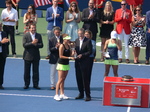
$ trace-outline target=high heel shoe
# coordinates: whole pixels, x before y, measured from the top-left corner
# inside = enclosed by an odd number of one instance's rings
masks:
[[[149,64],[149,60],[146,60],[145,64]]]
[[[102,62],[105,60],[102,58],[99,60]]]
[[[134,61],[134,64],[138,64],[137,60],[135,63]]]

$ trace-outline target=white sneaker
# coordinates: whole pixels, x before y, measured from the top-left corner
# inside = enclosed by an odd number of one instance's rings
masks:
[[[60,101],[61,100],[59,96],[60,95],[55,95],[54,98],[55,100]]]
[[[59,96],[59,98],[64,99],[68,99],[70,98],[66,96],[63,94]]]

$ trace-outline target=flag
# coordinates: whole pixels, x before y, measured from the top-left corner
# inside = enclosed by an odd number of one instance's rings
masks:
[[[38,8],[36,7],[47,5],[52,3],[48,0],[34,0],[35,7]]]
[[[67,6],[69,7],[70,6],[69,1],[70,0],[65,0]]]
[[[77,0],[65,0],[66,3],[69,8],[70,4],[70,3],[74,1],[74,2],[78,3]]]

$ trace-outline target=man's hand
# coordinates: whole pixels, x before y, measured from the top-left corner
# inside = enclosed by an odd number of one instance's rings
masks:
[[[34,39],[32,42],[32,44],[36,45],[38,43],[38,39]]]
[[[76,57],[80,59],[82,56],[82,54],[80,54]]]
[[[59,17],[60,15],[61,14],[56,14],[56,17]]]
[[[150,33],[150,27],[148,30],[148,33]]]
[[[9,42],[9,39],[7,38],[3,38],[1,42],[3,44]]]
[[[54,13],[52,13],[52,18],[54,18]]]
[[[89,19],[91,19],[95,16],[92,14],[90,14],[88,18]]]
[[[60,44],[59,42],[58,42],[55,47],[58,48],[59,48]]]

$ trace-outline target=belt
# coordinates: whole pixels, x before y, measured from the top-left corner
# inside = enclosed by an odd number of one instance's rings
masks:
[[[138,27],[144,27],[142,26],[135,26]]]
[[[7,25],[3,25],[9,27],[13,27],[15,26]]]

